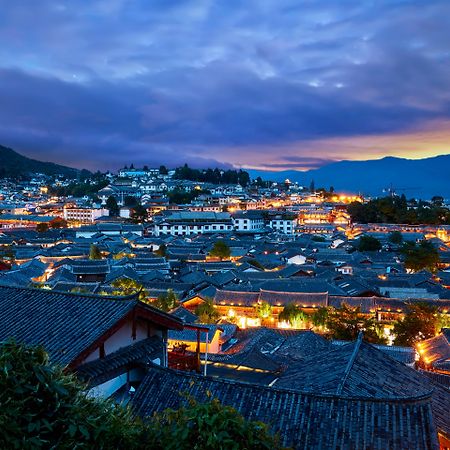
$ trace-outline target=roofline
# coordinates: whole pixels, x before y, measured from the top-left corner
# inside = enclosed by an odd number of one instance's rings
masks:
[[[189,377],[193,377],[202,380],[206,380],[218,382],[229,385],[239,385],[256,388],[260,390],[282,393],[302,395],[314,398],[343,400],[348,401],[366,401],[376,403],[410,403],[423,402],[432,399],[432,391],[421,395],[405,397],[387,397],[381,398],[358,396],[348,396],[336,394],[317,393],[285,388],[273,387],[244,381],[221,378],[214,377],[210,375],[203,375],[192,372],[189,372],[153,365],[151,370],[157,370],[163,372],[168,372],[178,376]]]

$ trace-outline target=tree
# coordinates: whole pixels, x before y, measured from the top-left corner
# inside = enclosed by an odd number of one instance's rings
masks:
[[[120,212],[120,210],[116,200],[114,196],[109,196],[106,202],[106,207],[109,211],[109,215],[113,217],[118,216]]]
[[[279,316],[279,321],[289,322],[291,326],[295,328],[301,328],[305,323],[308,319],[308,316],[304,313],[302,309],[293,303],[288,303],[283,309]]]
[[[314,193],[315,191],[315,184],[314,180],[311,180],[310,187],[309,189],[311,193]]]
[[[49,222],[50,227],[54,229],[61,228],[67,228],[68,226],[68,224],[66,220],[62,218],[58,217],[55,218]]]
[[[135,223],[143,223],[147,221],[148,217],[148,213],[147,209],[143,206],[139,204],[135,206],[134,206],[131,213],[131,220]]]
[[[408,310],[403,319],[396,322],[393,329],[395,337],[394,344],[401,346],[413,346],[416,342],[433,337],[439,332],[440,318],[438,314],[437,307],[424,303],[408,304]]]
[[[219,240],[214,243],[213,247],[209,253],[210,256],[220,258],[220,260],[227,259],[231,256],[231,251],[228,245],[223,241]]]
[[[434,272],[437,270],[437,265],[440,261],[439,253],[430,241],[423,240],[418,244],[409,241],[404,244],[401,252],[404,257],[404,263],[406,268],[415,272],[425,269]]]
[[[364,334],[364,340],[373,343],[382,344],[386,343],[386,339],[381,334],[381,329],[373,318],[368,318],[363,315],[360,307],[350,307],[344,303],[340,308],[329,308],[328,317],[326,321],[326,328],[330,331],[332,338],[340,340],[355,340],[361,330]]]
[[[195,313],[198,317],[198,322],[207,324],[216,323],[220,316],[220,315],[214,306],[212,299],[204,299],[206,300],[196,308]]]
[[[48,357],[43,348],[29,348],[11,341],[1,344],[0,349],[0,402],[2,409],[0,416],[0,448],[42,449],[47,448],[100,448],[107,449],[124,448],[135,449],[142,448],[139,439],[145,439],[145,426],[139,419],[133,417],[128,409],[118,406],[114,406],[112,402],[95,399],[88,396],[83,392],[83,388],[74,375],[66,373],[63,368],[49,365]]]
[[[258,303],[255,307],[256,313],[259,318],[263,319],[267,319],[271,317],[272,315],[272,307],[268,302],[262,301],[264,302]]]
[[[165,167],[167,166],[161,165],[159,169],[160,176],[161,175],[168,175],[168,169]]]
[[[91,244],[90,248],[89,257],[90,260],[99,260],[103,258],[100,249],[95,244]]]
[[[382,246],[381,247],[381,242],[377,239],[371,236],[365,235],[364,235],[359,238],[358,243],[358,248],[357,246],[358,251],[362,252],[365,251],[376,251],[381,250]]]
[[[119,296],[127,296],[139,293],[139,299],[142,301],[146,301],[148,297],[148,292],[144,288],[142,284],[132,279],[125,277],[118,279],[111,283],[111,284],[114,289],[112,292],[112,295]]]
[[[168,289],[166,293],[160,294],[155,302],[153,302],[153,305],[158,308],[162,310],[167,312],[177,307],[179,303],[178,297],[177,296],[172,289]]]
[[[162,257],[166,257],[167,255],[167,245],[165,244],[161,244],[158,249],[153,252],[158,256]]]
[[[138,206],[138,201],[136,197],[132,196],[125,196],[124,201],[124,206],[131,207],[135,207],[137,204]]]
[[[236,450],[281,450],[278,437],[271,434],[267,425],[261,422],[246,421],[234,408],[222,405],[216,398],[206,403],[199,403],[192,398],[187,397],[188,405],[181,408],[177,411],[170,409],[156,415],[152,423],[153,427],[153,432],[159,445],[154,450],[189,450],[193,449],[204,450],[214,449],[219,450],[231,449]]]
[[[312,314],[311,319],[314,326],[319,328],[323,328],[326,326],[328,318],[329,312],[327,307],[320,307]]]
[[[38,223],[36,227],[36,231],[40,233],[45,232],[49,230],[49,225],[47,223],[43,222],[39,223]]]
[[[402,244],[403,240],[403,236],[401,232],[397,231],[394,231],[390,233],[388,238],[391,243],[398,245]]]

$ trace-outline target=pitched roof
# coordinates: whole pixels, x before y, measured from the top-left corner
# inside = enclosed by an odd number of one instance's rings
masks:
[[[181,321],[165,313],[138,301],[136,297],[113,297],[64,293],[41,289],[27,289],[0,287],[0,342],[13,337],[16,341],[32,345],[43,345],[48,353],[52,362],[67,365],[71,363],[92,345],[113,328],[121,319],[125,319],[135,307],[139,307],[139,311],[165,327],[171,326],[182,329]]]
[[[169,407],[176,409],[185,404],[186,400],[180,393],[186,393],[202,402],[216,397],[221,403],[234,407],[248,420],[259,420],[268,424],[273,431],[279,433],[282,445],[302,449],[370,448],[375,449],[397,448],[434,449],[438,448],[436,431],[433,423],[429,396],[413,397],[399,401],[387,399],[381,401],[368,398],[347,398],[337,395],[321,395],[267,387],[197,375],[160,368],[152,367],[137,391],[132,401],[135,410],[141,417],[150,416]]]
[[[76,368],[76,373],[79,378],[89,383],[90,386],[95,386],[110,379],[111,373],[126,369],[129,365],[139,361],[145,363],[149,362],[153,359],[161,356],[164,348],[162,339],[158,336],[153,336],[134,343],[118,350],[108,355],[103,358],[88,362]]]

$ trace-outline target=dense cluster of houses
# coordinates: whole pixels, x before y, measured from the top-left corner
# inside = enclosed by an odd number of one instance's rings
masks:
[[[136,413],[144,417],[168,407],[176,408],[184,402],[179,392],[186,392],[200,400],[207,400],[207,393],[238,410],[247,418],[266,422],[280,437],[283,445],[295,448],[444,448],[450,446],[450,338],[449,329],[413,348],[367,344],[360,335],[354,342],[330,341],[309,319],[321,308],[358,307],[361,315],[377,320],[389,340],[393,323],[404,316],[410,304],[426,302],[450,319],[450,251],[446,227],[350,224],[343,197],[329,203],[300,192],[276,192],[279,187],[263,188],[257,195],[241,186],[219,186],[173,179],[171,171],[163,175],[156,169],[124,169],[98,192],[98,206],[81,199],[70,199],[70,203],[46,197],[42,179],[37,179],[28,192],[2,199],[0,222],[0,342],[14,337],[19,342],[44,345],[52,362],[65,366],[87,384],[89,394],[129,403]],[[405,240],[428,239],[438,250],[441,261],[437,272],[408,273],[397,247],[389,238],[391,231],[401,231]],[[150,218],[146,223],[131,223],[125,198],[136,195],[146,207]],[[189,205],[170,205],[166,195],[172,189],[208,191]],[[357,238],[363,234],[378,238],[383,246],[379,251],[361,252],[356,249]],[[279,317],[285,307],[293,304],[306,314],[295,326]],[[155,300],[172,292],[177,301],[175,307],[166,313],[155,307]],[[104,204],[113,195],[121,208],[119,217],[109,217]],[[65,218],[69,227],[37,229],[40,223],[48,224],[58,216]],[[209,323],[199,317],[202,306],[212,306],[217,317]],[[228,250],[226,256],[213,254],[218,242]],[[270,316],[259,313],[262,304],[270,306]],[[120,285],[136,286],[124,296]]]

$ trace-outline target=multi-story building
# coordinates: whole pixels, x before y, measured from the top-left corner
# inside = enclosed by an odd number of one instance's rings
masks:
[[[270,228],[271,228],[275,231],[285,234],[294,234],[296,227],[298,223],[297,215],[292,213],[285,212],[281,213],[276,213],[270,216],[270,219],[268,224]]]
[[[233,221],[236,231],[243,232],[256,232],[264,230],[264,217],[262,212],[257,210],[252,210],[250,211],[242,211],[236,212],[233,216]]]
[[[222,212],[197,212],[181,211],[179,212],[173,212],[157,221],[154,226],[154,233],[156,237],[162,234],[167,234],[175,236],[184,236],[196,234],[226,233],[234,231],[233,223],[230,214]]]
[[[65,220],[83,223],[94,223],[96,219],[100,217],[109,215],[109,211],[107,209],[99,208],[64,208],[63,212]]]

